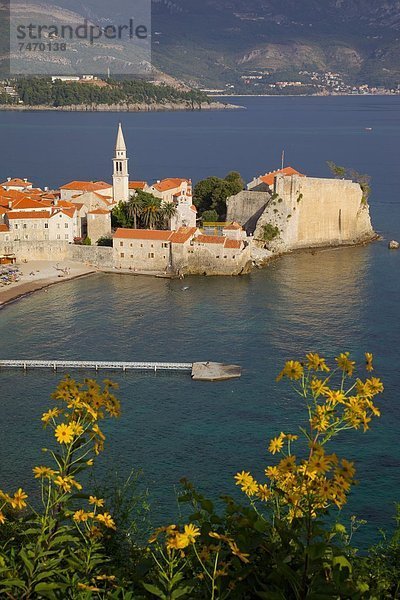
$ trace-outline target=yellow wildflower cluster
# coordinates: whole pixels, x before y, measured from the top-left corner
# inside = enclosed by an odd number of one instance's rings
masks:
[[[198,536],[200,536],[200,532],[199,528],[192,524],[184,525],[182,532],[176,525],[170,525],[166,527],[159,527],[150,538],[148,543],[154,543],[162,533],[166,535],[166,546],[168,550],[182,550],[195,543]]]
[[[278,380],[284,377],[290,380],[297,394],[306,402],[309,418],[308,430],[302,429],[307,446],[307,456],[301,459],[292,454],[292,444],[296,441],[298,436],[282,432],[270,441],[268,451],[273,455],[281,454],[279,462],[265,469],[267,483],[258,483],[251,473],[243,471],[235,475],[236,483],[247,496],[253,500],[271,501],[286,509],[286,515],[290,519],[307,515],[316,516],[318,511],[335,504],[339,509],[344,505],[354,480],[355,471],[354,464],[344,459],[339,459],[334,453],[328,454],[324,447],[335,436],[345,430],[362,428],[366,432],[373,417],[380,417],[380,412],[373,402],[375,396],[383,392],[384,387],[380,379],[373,377],[363,380],[357,378],[346,386],[347,379],[353,376],[357,365],[346,351],[335,358],[336,366],[331,369],[327,364],[325,359],[314,353],[307,354],[304,361],[288,361],[279,375]],[[368,372],[373,371],[373,356],[369,353],[365,353],[365,367]],[[317,372],[327,373],[323,378],[318,377]],[[335,376],[340,380],[334,386]]]
[[[88,511],[81,509],[75,511],[72,516],[73,520],[78,527],[83,526],[90,537],[102,537],[102,531],[96,526],[99,524],[109,529],[116,529],[116,525],[114,520],[108,512],[97,512],[98,508],[104,507],[104,499],[101,499],[94,496],[89,496],[89,503],[92,508]]]
[[[7,506],[14,510],[20,510],[24,509],[27,505],[26,500],[28,496],[20,487],[12,496],[0,490],[0,525],[5,524],[6,518],[3,511]]]

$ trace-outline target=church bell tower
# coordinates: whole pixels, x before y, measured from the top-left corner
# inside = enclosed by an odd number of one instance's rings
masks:
[[[129,183],[128,162],[126,146],[122,130],[121,122],[119,124],[115,150],[115,156],[113,160],[113,196],[114,202],[129,202]]]

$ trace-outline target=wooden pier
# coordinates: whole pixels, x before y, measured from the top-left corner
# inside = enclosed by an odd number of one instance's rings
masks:
[[[220,381],[230,379],[235,379],[241,377],[241,367],[234,365],[226,365],[219,363],[208,362],[200,363],[184,363],[142,362],[102,361],[78,361],[46,360],[0,360],[0,370],[9,369],[20,369],[27,371],[33,369],[50,369],[54,371],[63,370],[94,370],[97,372],[101,370],[128,372],[126,371],[151,371],[155,373],[159,371],[167,371],[190,372],[194,380],[199,381]]]

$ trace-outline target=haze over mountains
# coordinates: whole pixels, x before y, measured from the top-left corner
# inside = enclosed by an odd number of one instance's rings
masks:
[[[352,82],[380,85],[400,84],[400,0],[173,0],[153,0],[153,31],[157,33],[154,37],[153,49],[156,63],[162,68],[179,77],[190,78],[203,84],[221,84],[253,69],[268,69],[289,74],[300,70],[339,71]]]
[[[152,39],[153,63],[158,69],[187,83],[207,87],[219,87],[238,83],[249,74],[262,72],[272,74],[275,78],[298,79],[300,71],[337,72],[351,85],[365,83],[372,85],[395,87],[400,84],[400,0],[152,0]],[[50,3],[25,0],[25,6],[41,4],[48,7],[56,5],[66,11],[71,11],[100,24],[123,23],[135,12],[137,3],[148,0],[120,0],[110,5],[109,0],[56,0]],[[129,68],[129,48],[115,47],[114,63],[120,65],[122,59]]]

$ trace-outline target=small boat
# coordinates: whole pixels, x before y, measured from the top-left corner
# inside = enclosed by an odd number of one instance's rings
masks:
[[[371,131],[374,129],[371,127],[365,127],[365,130],[367,131]]]

